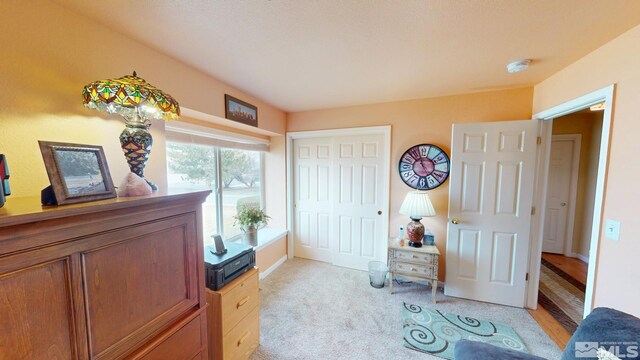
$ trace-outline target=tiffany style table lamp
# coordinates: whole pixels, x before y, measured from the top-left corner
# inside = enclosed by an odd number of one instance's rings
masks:
[[[148,129],[151,124],[150,119],[174,120],[179,118],[180,110],[178,102],[169,95],[151,85],[137,75],[134,70],[133,75],[128,75],[120,78],[95,81],[85,86],[82,91],[84,107],[119,115],[125,119],[125,128],[120,137],[121,145],[131,171],[144,179],[144,170],[149,157],[153,141],[152,137]],[[153,190],[157,190],[157,186],[145,178]]]

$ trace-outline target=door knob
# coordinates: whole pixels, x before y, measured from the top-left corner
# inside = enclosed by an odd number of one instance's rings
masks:
[[[459,221],[461,221],[457,218],[453,218],[451,221],[452,224],[459,224]]]
[[[377,213],[378,215],[382,215],[382,211],[378,211]]]
[[[562,202],[561,205],[562,206],[566,206],[567,205],[566,202]]]

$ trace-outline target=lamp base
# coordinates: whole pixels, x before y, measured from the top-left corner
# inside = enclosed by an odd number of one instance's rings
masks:
[[[153,142],[153,138],[148,130],[148,125],[143,123],[127,122],[125,128],[121,134],[120,137],[121,146],[131,171],[132,172],[144,179],[144,170],[150,154]],[[146,179],[145,180],[155,192],[158,188],[158,186]]]
[[[420,223],[421,218],[417,217],[411,217],[412,221],[407,225],[406,229],[407,237],[409,241],[409,246],[416,247],[422,247],[422,242],[424,235],[425,230],[424,225]]]
[[[154,183],[145,178],[143,178],[151,188],[153,191],[157,191],[158,190],[158,186]]]

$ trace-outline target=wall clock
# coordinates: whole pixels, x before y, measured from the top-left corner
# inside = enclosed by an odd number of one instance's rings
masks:
[[[420,190],[430,190],[442,185],[449,176],[450,166],[450,161],[448,156],[442,149],[437,146],[429,144],[420,144],[409,148],[401,157],[399,164],[399,173],[401,178],[406,184],[412,188]]]

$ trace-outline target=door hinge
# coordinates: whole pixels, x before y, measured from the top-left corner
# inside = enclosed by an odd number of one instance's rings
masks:
[[[532,207],[531,210],[531,215],[535,215],[535,207]]]
[[[537,145],[540,145],[542,142],[542,137],[538,136],[536,141]]]
[[[525,281],[529,281],[529,273],[526,273],[525,280]]]

